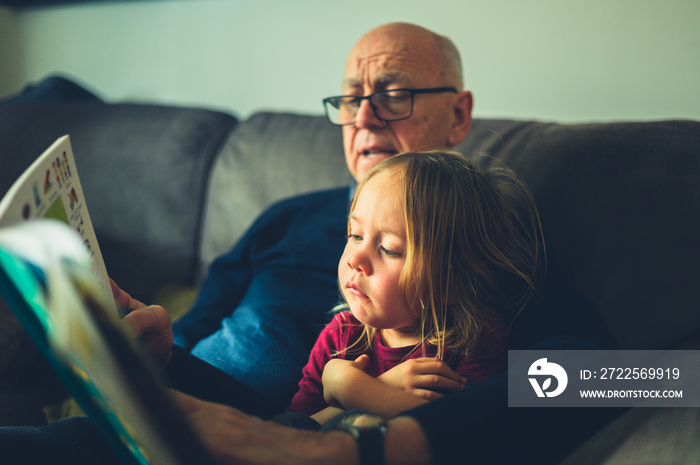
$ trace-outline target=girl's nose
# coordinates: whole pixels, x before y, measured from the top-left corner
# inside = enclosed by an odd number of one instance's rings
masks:
[[[358,250],[357,250],[348,257],[347,262],[349,267],[356,271],[368,275],[371,269],[369,262],[365,254]]]

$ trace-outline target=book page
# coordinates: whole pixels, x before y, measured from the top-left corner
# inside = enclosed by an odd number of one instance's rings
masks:
[[[91,270],[91,258],[80,237],[65,224],[49,220],[38,220],[0,229],[0,293],[84,410],[89,416],[123,463],[136,465],[163,464],[181,465],[210,463],[206,452],[184,417],[163,389],[155,370],[130,332],[114,312],[107,308]]]
[[[90,253],[91,261],[91,271],[98,283],[111,309],[116,311],[106,268],[90,218],[70,143],[69,136],[62,136],[50,147],[20,176],[0,202],[0,227],[8,226],[23,221],[41,218],[55,219],[68,225],[82,237],[84,245]]]

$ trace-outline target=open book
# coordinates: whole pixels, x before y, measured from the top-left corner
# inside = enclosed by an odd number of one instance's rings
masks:
[[[117,315],[104,265],[83,198],[67,136],[59,140],[22,175],[0,204],[0,294],[70,391],[124,464],[192,464],[208,463],[209,459],[201,444],[162,386],[157,374]],[[57,159],[64,167],[54,168],[51,164]]]
[[[60,221],[68,225],[79,234],[91,256],[91,269],[110,307],[116,310],[112,297],[106,269],[88,211],[68,136],[62,136],[28,167],[11,187],[0,202],[0,227],[31,219],[48,218]]]

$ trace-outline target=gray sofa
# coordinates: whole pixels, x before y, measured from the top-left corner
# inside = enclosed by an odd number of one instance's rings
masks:
[[[244,120],[214,110],[131,103],[107,103],[83,94],[73,99],[13,100],[0,104],[0,193],[4,192],[27,165],[59,136],[70,134],[87,201],[110,275],[138,299],[170,304],[175,315],[186,308],[210,260],[229,249],[254,218],[270,202],[298,193],[350,183],[343,156],[340,131],[320,116],[269,112],[255,114]],[[529,183],[540,208],[551,257],[558,261],[577,289],[591,297],[621,349],[700,348],[700,314],[697,296],[700,274],[700,121],[629,122],[569,125],[529,121],[476,119],[466,140],[457,149],[467,155],[488,154],[508,164]],[[620,418],[567,459],[569,463],[689,463],[684,459],[700,460],[698,409],[635,409]],[[0,349],[8,354],[22,346],[2,316],[0,334]],[[16,360],[8,355],[5,365],[11,366]]]

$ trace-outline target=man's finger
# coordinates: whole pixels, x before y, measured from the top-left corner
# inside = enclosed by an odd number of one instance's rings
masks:
[[[186,394],[180,392],[175,390],[169,389],[167,391],[180,410],[186,415],[188,415],[197,411],[201,408],[204,402],[196,398]]]
[[[171,324],[170,317],[166,310],[162,307],[158,306],[147,306],[131,312],[122,319],[133,331],[137,338],[145,334],[158,332],[158,329],[166,328]]]
[[[125,314],[132,310],[143,307],[146,305],[131,297],[129,294],[124,291],[110,278],[110,285],[117,308],[121,314]]]

